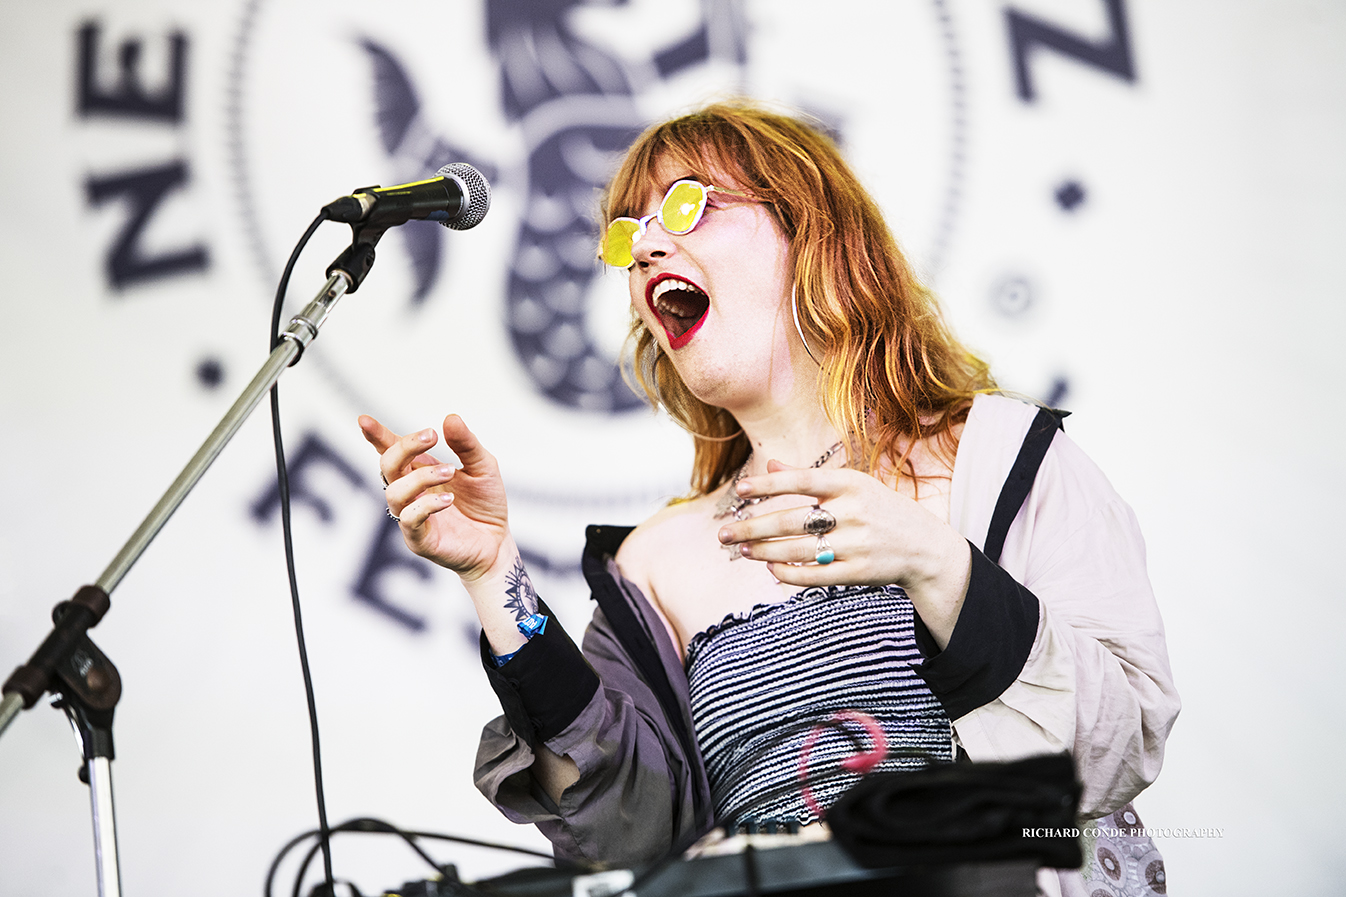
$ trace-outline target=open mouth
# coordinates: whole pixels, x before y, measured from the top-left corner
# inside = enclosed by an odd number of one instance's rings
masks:
[[[703,290],[691,282],[672,275],[665,275],[653,281],[647,289],[647,300],[650,307],[660,320],[669,338],[670,348],[677,349],[687,344],[704,321],[709,307],[709,298]]]

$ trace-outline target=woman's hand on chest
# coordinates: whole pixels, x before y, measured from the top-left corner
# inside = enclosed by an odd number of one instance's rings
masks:
[[[809,506],[757,513],[747,520],[725,522],[716,534],[721,542],[740,551],[743,557],[764,563],[771,574],[781,582],[801,587],[845,584],[902,586],[941,647],[946,644],[965,597],[971,556],[966,540],[948,525],[948,494],[939,488],[948,480],[928,480],[920,486],[921,502],[867,474],[851,469],[793,469],[772,461],[766,474],[742,479],[736,486],[739,498],[755,499],[787,494],[812,496],[822,515]],[[807,530],[810,514],[821,519],[824,532]]]

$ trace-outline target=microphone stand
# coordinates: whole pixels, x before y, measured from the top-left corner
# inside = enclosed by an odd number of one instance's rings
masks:
[[[49,690],[59,694],[52,704],[65,711],[80,741],[85,762],[80,777],[90,785],[99,897],[121,897],[120,878],[110,764],[114,756],[111,733],[112,716],[121,692],[120,676],[111,662],[86,635],[107,611],[113,591],[286,368],[297,363],[342,295],[356,290],[373,265],[374,247],[387,226],[352,226],[353,242],[327,269],[329,279],[314,299],[291,320],[264,364],[212,432],[93,585],[82,586],[70,600],[58,604],[53,611],[54,626],[26,664],[17,668],[0,690],[0,736],[21,710],[31,708]]]

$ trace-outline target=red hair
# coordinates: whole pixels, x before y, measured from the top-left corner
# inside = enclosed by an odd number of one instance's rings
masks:
[[[951,466],[956,449],[953,428],[965,420],[974,394],[996,389],[986,364],[957,342],[942,316],[935,296],[919,280],[898,247],[879,210],[827,136],[799,120],[745,101],[721,102],[650,128],[634,142],[608,189],[603,207],[604,226],[615,217],[640,215],[660,164],[670,160],[710,184],[713,176],[726,176],[769,208],[789,242],[800,325],[807,344],[820,361],[819,396],[825,415],[845,440],[851,464],[877,475],[885,466],[902,472],[914,443],[930,437]],[[691,484],[694,494],[709,494],[729,479],[750,454],[749,442],[730,413],[693,397],[637,315],[632,327],[635,380],[652,400],[697,437]]]

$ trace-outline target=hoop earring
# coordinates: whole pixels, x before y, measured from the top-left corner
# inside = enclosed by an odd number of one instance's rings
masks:
[[[683,426],[682,428],[696,439],[711,442],[719,442],[721,443],[733,441],[743,434],[743,430],[741,428],[734,433],[727,436],[717,437],[703,435],[696,432],[687,427]]]
[[[797,284],[792,285],[792,293],[791,302],[794,325],[804,347],[810,358],[821,368],[821,364],[817,359],[812,352],[804,335],[800,321],[797,303]]]

